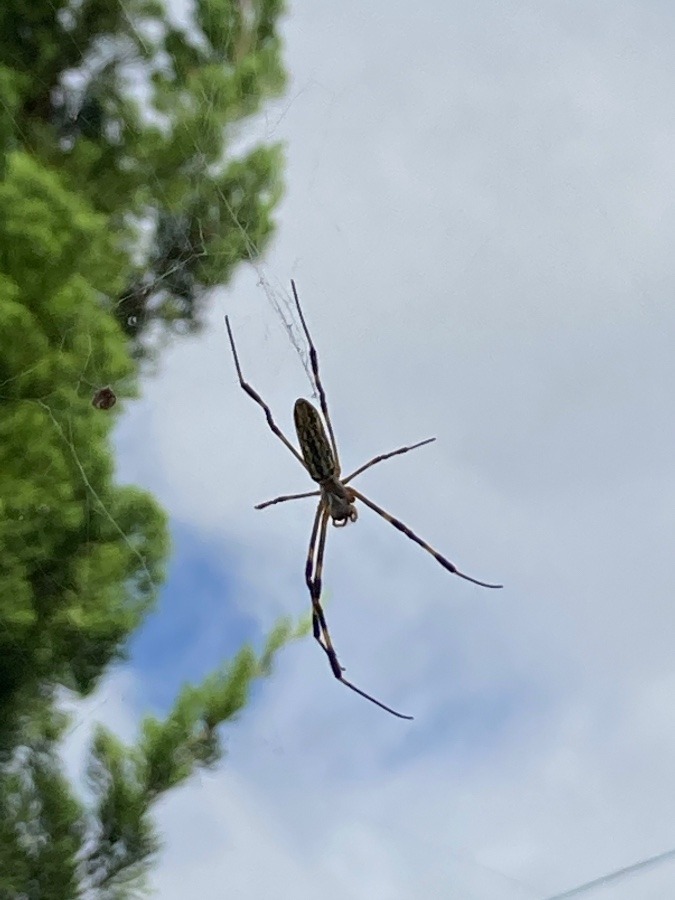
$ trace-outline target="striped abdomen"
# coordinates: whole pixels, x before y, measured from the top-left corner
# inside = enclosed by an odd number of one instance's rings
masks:
[[[320,483],[330,478],[336,474],[335,460],[322,419],[317,409],[308,401],[301,398],[296,401],[294,409],[294,417],[297,434],[303,458],[311,478]]]

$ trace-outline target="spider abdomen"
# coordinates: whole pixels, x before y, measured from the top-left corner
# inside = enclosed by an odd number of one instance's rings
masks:
[[[322,419],[317,409],[307,400],[301,398],[296,401],[294,408],[294,416],[296,431],[302,454],[310,476],[316,483],[322,483],[336,474],[335,460]]]

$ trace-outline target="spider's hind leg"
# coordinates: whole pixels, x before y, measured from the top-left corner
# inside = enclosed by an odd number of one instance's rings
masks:
[[[407,537],[420,546],[427,552],[443,567],[448,571],[465,580],[486,588],[499,589],[504,585],[484,582],[462,572],[451,562],[420,537],[401,521],[376,504],[363,494],[352,487],[351,489],[355,497],[379,515]]]

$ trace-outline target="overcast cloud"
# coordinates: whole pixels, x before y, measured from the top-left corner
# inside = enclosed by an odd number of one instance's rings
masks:
[[[430,897],[537,900],[674,846],[675,744],[674,588],[675,468],[673,464],[675,145],[675,6],[658,2],[585,2],[345,3],[292,5],[284,26],[291,90],[262,120],[261,136],[288,142],[287,188],[274,247],[258,269],[242,270],[231,290],[218,294],[204,335],[177,343],[120,429],[124,477],[154,489],[178,526],[200,536],[223,580],[222,599],[209,612],[189,653],[213,647],[233,611],[249,618],[255,640],[282,614],[301,615],[308,606],[303,570],[314,505],[310,499],[255,512],[253,504],[282,493],[310,489],[301,467],[267,429],[261,412],[237,387],[222,318],[230,314],[245,375],[267,400],[290,435],[295,397],[312,397],[306,374],[269,298],[283,302],[294,276],[315,341],[346,471],[382,451],[434,435],[437,442],[364,474],[359,486],[473,576],[505,583],[503,592],[484,590],[455,578],[366,508],[355,526],[329,532],[325,581],[329,626],[350,679],[415,719],[411,724],[392,718],[338,685],[311,639],[283,651],[277,671],[226,738],[230,753],[217,772],[194,780],[157,810],[166,845],[153,881],[162,900],[219,897],[384,900]],[[101,716],[124,730],[148,708],[145,683],[131,669],[109,682]],[[675,891],[673,863],[587,896],[659,900]],[[98,713],[93,701],[85,710],[83,735]]]

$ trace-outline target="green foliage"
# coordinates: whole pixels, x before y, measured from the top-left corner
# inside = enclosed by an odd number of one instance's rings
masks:
[[[245,646],[231,662],[208,677],[199,686],[187,685],[181,691],[170,714],[162,721],[150,715],[143,720],[139,742],[134,747],[124,747],[107,729],[99,728],[96,735],[89,771],[89,781],[94,797],[93,818],[100,826],[85,863],[89,880],[116,879],[117,860],[125,859],[124,878],[132,871],[137,879],[152,861],[157,842],[149,815],[150,806],[159,796],[185,782],[197,767],[213,767],[223,753],[217,730],[222,723],[232,722],[247,703],[253,682],[270,674],[273,661],[279,650],[289,642],[307,635],[309,622],[294,627],[285,619],[273,630],[260,657],[251,647]]]
[[[0,900],[72,900],[76,897],[117,900],[138,896],[159,842],[151,819],[153,803],[202,767],[212,766],[223,756],[218,727],[235,719],[247,703],[254,680],[268,676],[278,650],[309,629],[280,622],[258,656],[249,646],[198,685],[184,686],[166,719],[146,718],[136,745],[126,746],[102,727],[96,733],[88,761],[89,793],[80,797],[64,777],[59,750],[69,721],[56,707],[58,691],[90,692],[113,663],[123,658],[128,638],[154,607],[169,547],[166,516],[149,494],[116,483],[110,436],[124,399],[136,395],[137,360],[148,352],[150,325],[169,333],[199,328],[206,289],[228,281],[238,262],[257,256],[272,235],[274,208],[280,196],[281,153],[277,146],[258,146],[237,155],[230,150],[243,120],[284,87],[277,23],[283,7],[277,0],[197,0],[191,30],[176,28],[158,0],[34,0],[2,0],[0,13],[0,333],[4,336],[0,364]],[[92,406],[93,392],[111,383],[120,402],[108,411]]]
[[[169,791],[184,783],[197,769],[212,768],[224,753],[218,727],[233,722],[246,703],[254,680],[269,676],[276,653],[290,641],[306,635],[310,623],[294,626],[282,620],[272,632],[260,656],[248,645],[229,663],[195,686],[185,686],[164,721],[149,715],[142,721],[138,741],[129,747],[103,726],[97,726],[88,758],[86,799],[76,799],[62,773],[58,750],[68,722],[62,715],[57,721],[46,712],[32,721],[22,734],[22,746],[0,770],[0,899],[24,897],[40,900],[70,900],[78,896],[107,900],[137,897],[143,893],[146,878],[160,844],[152,819],[154,804]]]
[[[145,718],[137,744],[128,748],[103,727],[96,732],[88,767],[90,800],[79,799],[63,776],[58,749],[68,721],[53,708],[56,685],[86,694],[123,651],[127,639],[153,605],[167,552],[166,518],[152,499],[138,488],[116,485],[108,443],[118,406],[105,413],[91,406],[93,388],[113,380],[121,401],[135,392],[134,371],[121,330],[100,301],[102,287],[124,276],[124,263],[104,217],[66,187],[63,178],[22,152],[9,155],[0,189],[0,330],[12,337],[0,359],[0,898],[124,898],[138,896],[159,844],[152,822],[152,807],[160,796],[184,783],[198,767],[212,767],[223,756],[218,727],[234,720],[248,702],[254,680],[269,676],[276,655],[288,642],[309,633],[309,620],[297,627],[284,620],[272,631],[260,655],[249,646],[198,685],[185,685],[165,719]]]
[[[51,742],[43,740],[23,748],[10,766],[6,766],[0,781],[0,898],[39,898],[43,900],[64,900],[77,897],[77,855],[80,849],[82,837],[80,804],[72,795],[69,785],[60,770],[60,762]]]
[[[103,414],[91,406],[93,389],[108,381],[114,381],[121,396],[134,390],[134,367],[126,351],[125,338],[112,317],[100,308],[100,290],[123,276],[122,260],[101,216],[64,187],[61,179],[24,153],[10,154],[0,192],[0,333],[11,336],[0,359],[0,749],[10,734],[18,712],[31,704],[45,682],[63,684],[83,692],[90,691],[107,665],[121,654],[124,642],[152,605],[168,548],[165,516],[150,496],[134,488],[115,486],[113,464],[108,446],[115,413]]]
[[[285,82],[277,24],[284,7],[278,0],[197,0],[192,25],[187,31],[171,22],[162,3],[134,0],[121,3],[93,0],[77,2],[37,0],[29,6],[10,0],[0,8],[0,60],[12,68],[0,71],[4,109],[0,111],[0,141],[25,148],[59,171],[72,190],[85,194],[92,209],[107,216],[132,267],[126,269],[126,283],[106,288],[109,306],[140,356],[150,353],[149,330],[154,324],[167,334],[200,328],[207,289],[228,282],[238,262],[258,257],[273,233],[273,211],[281,195],[281,151],[279,145],[259,146],[235,156],[229,146],[240,137],[241,122],[259,111],[264,101],[282,92]]]

